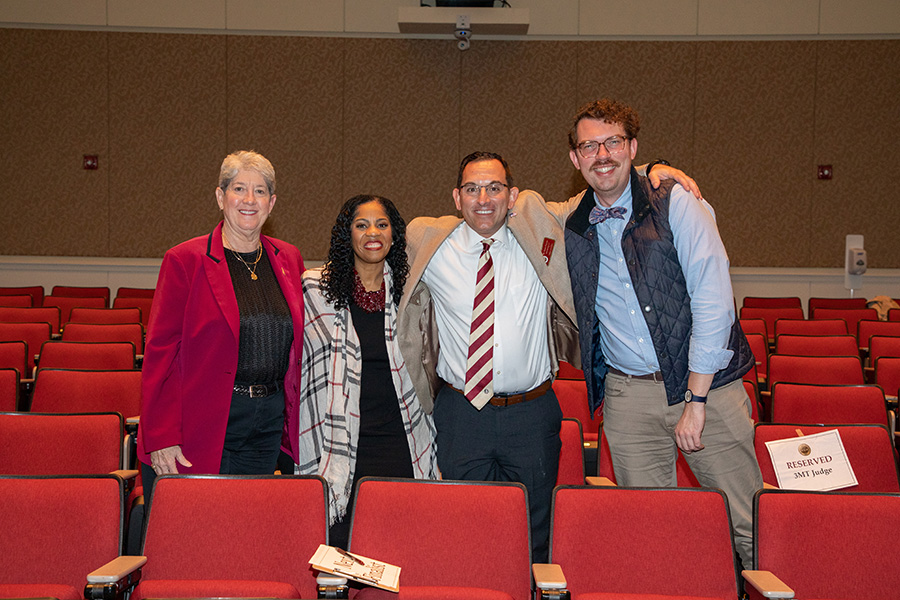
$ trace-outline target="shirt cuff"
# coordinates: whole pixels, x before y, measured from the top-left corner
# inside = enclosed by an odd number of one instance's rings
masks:
[[[734,353],[732,350],[715,347],[705,347],[692,342],[689,351],[689,371],[704,374],[713,374],[725,368],[730,362]]]

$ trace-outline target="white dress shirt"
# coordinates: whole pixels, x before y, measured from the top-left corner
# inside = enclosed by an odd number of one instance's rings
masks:
[[[547,308],[548,294],[522,248],[505,224],[491,237],[495,240],[490,249],[494,268],[495,282],[494,286],[495,306],[493,368],[495,395],[529,391],[550,378],[551,370],[547,334]],[[434,304],[440,348],[436,373],[456,389],[464,389],[470,331],[475,291],[478,260],[483,248],[482,237],[463,222],[445,240],[430,261],[422,278],[430,290]]]

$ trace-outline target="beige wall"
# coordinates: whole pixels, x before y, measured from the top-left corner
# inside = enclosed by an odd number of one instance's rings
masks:
[[[509,158],[521,186],[541,190],[549,200],[563,199],[583,185],[568,161],[565,137],[569,117],[581,102],[606,94],[634,104],[643,118],[638,160],[666,157],[696,177],[715,209],[734,266],[840,267],[846,233],[864,234],[872,268],[900,268],[899,211],[888,169],[900,162],[900,40],[693,41],[479,40],[464,54],[446,39],[382,39],[23,29],[0,29],[0,154],[8,199],[0,255],[159,257],[171,245],[208,231],[218,218],[213,194],[218,166],[227,151],[253,147],[273,160],[278,174],[278,202],[268,232],[297,244],[312,260],[325,257],[331,225],[342,201],[356,193],[378,193],[394,199],[406,218],[451,212],[457,161],[473,149],[497,150]],[[834,164],[833,181],[815,180],[817,163]],[[100,170],[82,171],[82,154],[100,154]]]

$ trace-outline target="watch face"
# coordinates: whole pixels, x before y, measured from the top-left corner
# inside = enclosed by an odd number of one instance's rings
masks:
[[[693,396],[692,392],[689,388],[685,393],[684,395],[684,399],[686,403],[690,403],[692,400]]]

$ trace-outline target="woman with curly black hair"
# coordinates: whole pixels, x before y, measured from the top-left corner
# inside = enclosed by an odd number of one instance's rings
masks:
[[[306,317],[301,384],[300,447],[300,473],[321,475],[328,481],[331,523],[329,539],[332,546],[346,547],[349,534],[349,520],[345,518],[358,479],[367,475],[436,479],[439,475],[435,449],[435,430],[431,417],[423,412],[399,349],[396,333],[397,309],[409,269],[407,261],[404,221],[390,199],[362,194],[349,199],[342,208],[333,228],[327,263],[323,267],[306,271],[302,276]]]

